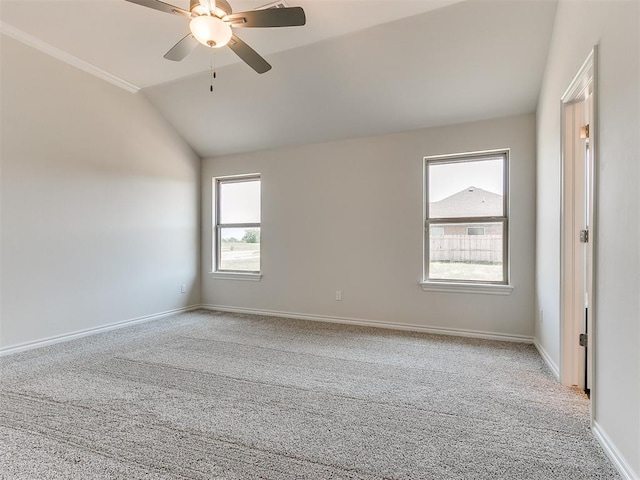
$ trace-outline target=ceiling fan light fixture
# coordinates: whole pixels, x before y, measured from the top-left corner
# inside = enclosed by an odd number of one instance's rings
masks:
[[[194,37],[203,45],[213,48],[220,48],[226,45],[230,40],[232,36],[231,27],[219,18],[214,16],[202,15],[192,19],[190,23],[190,30]]]

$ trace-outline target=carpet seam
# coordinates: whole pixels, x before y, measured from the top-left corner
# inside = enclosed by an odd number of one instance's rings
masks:
[[[308,389],[287,385],[249,380],[242,378],[190,369],[143,361],[129,359],[121,357],[114,357],[118,359],[150,366],[182,371],[215,377],[221,377],[230,380],[257,385],[269,386],[276,388],[289,389],[307,393],[321,393],[328,396],[356,401],[360,403],[371,403],[384,406],[393,407],[402,410],[417,410],[422,412],[457,418],[471,418],[478,421],[492,425],[498,425],[500,423],[478,417],[464,417],[454,413],[450,413],[427,409],[413,405],[409,406],[360,398],[346,395],[342,395],[324,391],[320,391],[313,389]],[[531,430],[535,430],[553,432],[564,434],[570,437],[576,437],[578,436],[561,430],[557,430],[546,428],[540,428],[530,427]],[[520,424],[522,427],[529,428],[527,425]],[[101,373],[111,374],[111,373],[102,371]]]
[[[308,463],[330,468],[341,471],[354,472],[376,478],[380,478],[378,475],[358,469],[344,467],[342,466],[318,461],[306,458],[255,446],[238,441],[218,436],[212,436],[205,434],[201,434],[196,437],[212,440],[231,445],[282,457],[294,459],[300,462]],[[36,395],[23,394],[16,392],[11,392],[22,398],[26,397],[31,400],[39,403],[51,405],[61,405],[86,410],[100,414],[105,414],[106,412],[95,408],[73,403],[63,402]],[[86,446],[81,443],[68,441],[63,436],[58,436],[58,439],[73,446],[113,459],[118,459],[117,456],[106,454],[102,451],[93,449]],[[1,426],[41,436],[44,438],[49,438],[38,431],[5,425],[0,425]],[[159,423],[153,423],[154,427],[172,432],[176,428],[171,428]],[[191,436],[195,435],[185,430],[180,430],[181,433]],[[55,429],[48,427],[41,427],[56,433],[58,433]],[[7,392],[1,392],[0,396],[4,396]],[[193,477],[187,477],[180,475],[183,478],[188,479]],[[0,414],[0,417],[8,418],[4,415]],[[33,422],[30,422],[31,425],[38,425]],[[198,451],[206,453],[203,449]],[[118,416],[121,418],[128,418],[123,416]],[[197,470],[189,469],[198,472]]]

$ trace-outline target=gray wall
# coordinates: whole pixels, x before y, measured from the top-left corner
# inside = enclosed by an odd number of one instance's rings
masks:
[[[544,310],[544,320],[536,323],[536,338],[557,366],[560,356],[559,286],[560,244],[560,99],[595,43],[600,46],[599,81],[599,194],[597,243],[596,370],[594,404],[595,420],[636,473],[640,475],[640,339],[640,276],[639,235],[640,203],[639,186],[640,79],[639,71],[640,49],[640,3],[636,1],[615,1],[603,2],[563,2],[559,4],[553,38],[538,108],[537,209],[537,266],[536,299],[538,308]]]
[[[160,117],[143,96],[130,94],[2,35],[2,103],[1,190],[1,272],[0,347],[8,347],[149,315],[199,303],[199,186],[200,160]],[[188,285],[188,294],[180,294],[180,284]]]
[[[204,160],[202,180],[203,202],[203,302],[212,305],[237,308],[436,327],[533,336],[533,294],[535,191],[535,115],[523,116],[374,137],[233,155]],[[418,284],[422,274],[423,156],[511,147],[511,269],[514,291],[510,296],[424,292]],[[211,277],[211,187],[212,177],[253,172],[262,173],[262,268],[264,275],[260,283]],[[342,290],[343,301],[335,301],[335,290]]]

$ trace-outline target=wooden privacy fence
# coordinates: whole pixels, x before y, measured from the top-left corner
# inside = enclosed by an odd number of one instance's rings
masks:
[[[430,237],[430,261],[469,263],[485,263],[489,264],[502,263],[502,255],[503,239],[502,235],[446,235],[437,237]]]

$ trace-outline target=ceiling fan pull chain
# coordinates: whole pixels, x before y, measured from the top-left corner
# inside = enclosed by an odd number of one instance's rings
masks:
[[[213,92],[213,81],[216,77],[214,60],[215,58],[215,53],[212,48],[211,55],[211,75],[210,82],[211,80],[210,88],[210,92]]]

